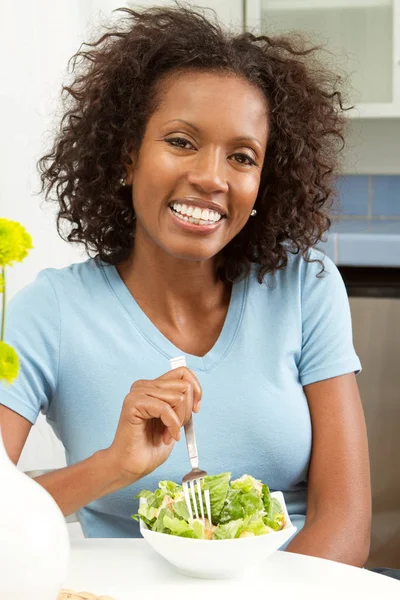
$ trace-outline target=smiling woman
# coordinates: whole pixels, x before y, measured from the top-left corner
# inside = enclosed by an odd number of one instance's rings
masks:
[[[287,249],[307,255],[308,248],[317,243],[330,225],[329,212],[334,196],[332,182],[343,140],[344,118],[338,75],[321,68],[309,47],[299,39],[256,37],[249,33],[229,36],[201,13],[181,7],[167,9],[155,7],[142,12],[122,8],[120,28],[108,31],[96,42],[79,51],[73,60],[76,77],[72,84],[64,88],[67,108],[53,151],[40,161],[43,185],[48,197],[60,204],[59,225],[65,219],[73,224],[67,240],[83,242],[87,248],[109,264],[117,264],[131,255],[137,228],[134,224],[136,206],[132,201],[132,188],[121,186],[127,166],[137,159],[149,185],[161,177],[160,152],[166,160],[165,170],[181,161],[180,172],[189,167],[191,180],[213,176],[218,187],[211,193],[218,197],[228,184],[246,190],[246,200],[241,201],[243,212],[237,226],[238,237],[224,246],[220,277],[231,282],[256,260],[261,267],[259,276],[287,264]],[[259,218],[246,222],[254,205]],[[144,174],[143,152],[151,165]],[[264,161],[268,135],[268,159]]]
[[[256,201],[267,140],[267,102],[260,90],[241,77],[229,73],[184,71],[170,75],[157,84],[157,92],[162,100],[157,109],[149,117],[139,152],[131,151],[130,162],[126,166],[126,184],[132,186],[132,201],[136,218],[135,243],[142,245],[150,238],[168,254],[195,261],[204,261],[216,256],[244,227]],[[213,110],[204,110],[212,105]]]
[[[202,465],[212,474],[231,471],[234,478],[246,472],[284,494],[291,520],[299,531],[287,550],[363,565],[369,548],[370,504],[368,452],[363,414],[354,374],[361,368],[353,347],[349,306],[344,286],[336,267],[314,248],[329,227],[335,177],[345,122],[337,77],[318,66],[313,51],[296,39],[228,33],[204,14],[178,5],[173,8],[157,7],[141,11],[121,8],[121,22],[74,56],[74,80],[65,89],[65,113],[52,149],[40,162],[45,197],[57,203],[59,232],[71,242],[83,243],[92,259],[60,270],[48,269],[13,299],[8,311],[8,340],[21,357],[21,374],[12,389],[1,389],[0,419],[7,452],[17,461],[27,435],[41,409],[66,448],[68,468],[38,478],[67,515],[77,510],[85,535],[96,537],[137,537],[141,532],[130,516],[139,509],[134,496],[143,488],[154,490],[160,480],[179,481],[187,468],[186,447],[180,440],[180,427],[196,413],[196,430]],[[169,359],[184,354],[188,366],[169,371]]]

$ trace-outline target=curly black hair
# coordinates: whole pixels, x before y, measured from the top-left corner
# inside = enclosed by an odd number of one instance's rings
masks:
[[[130,188],[122,187],[120,182],[125,173],[123,165],[130,162],[129,152],[139,149],[149,117],[158,105],[157,84],[168,74],[178,70],[198,70],[237,75],[261,89],[267,101],[270,133],[256,204],[257,214],[221,252],[220,280],[232,282],[247,273],[252,263],[259,265],[258,280],[286,266],[289,252],[300,253],[309,261],[309,249],[320,241],[331,224],[330,216],[335,196],[334,178],[339,167],[338,156],[344,144],[343,132],[346,122],[341,92],[336,89],[342,78],[321,66],[312,48],[298,36],[256,36],[248,32],[237,34],[225,30],[215,18],[211,20],[200,10],[178,4],[172,7],[154,7],[141,11],[123,8],[117,10],[124,14],[96,42],[84,45],[72,58],[73,83],[63,86],[65,110],[52,150],[38,161],[45,198],[58,202],[57,228],[61,236],[69,241],[84,243],[89,256],[93,252],[105,263],[118,264],[132,253],[135,235],[135,217]],[[64,233],[61,225],[65,220],[69,222],[69,234]]]

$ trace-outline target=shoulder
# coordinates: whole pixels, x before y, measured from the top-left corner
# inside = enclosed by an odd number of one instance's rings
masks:
[[[268,306],[271,314],[282,315],[290,314],[302,320],[321,311],[339,311],[348,304],[347,294],[341,274],[333,262],[320,251],[311,249],[305,257],[299,254],[289,254],[286,267],[271,274],[266,275],[260,285],[257,279],[259,266],[254,264],[249,276],[248,295],[252,302],[256,302],[261,306]]]
[[[330,258],[326,256],[323,252],[315,248],[310,248],[305,256],[298,254],[288,253],[288,264],[286,270],[288,276],[299,281],[302,286],[313,283],[318,286],[318,281],[340,278],[340,274],[336,266]]]
[[[56,291],[61,288],[69,288],[73,287],[74,293],[78,293],[83,290],[88,289],[98,281],[103,279],[102,272],[102,264],[95,259],[89,259],[85,261],[71,264],[63,268],[48,268],[43,270],[38,274],[37,281],[38,285],[41,280],[47,280]]]
[[[96,278],[102,277],[99,267],[92,258],[84,262],[73,264],[60,269],[48,268],[41,270],[33,281],[18,291],[8,303],[7,316],[8,321],[27,318],[35,320],[41,315],[47,319],[55,318],[60,310],[60,301],[64,298],[73,297],[80,297],[84,289],[91,289]]]
[[[322,252],[312,247],[305,256],[288,252],[288,261],[285,268],[276,271],[274,275],[268,274],[264,277],[263,284],[267,284],[270,289],[285,289],[285,291],[303,290],[312,288],[316,290],[333,286],[342,286],[342,279],[339,271],[335,264]],[[253,284],[257,283],[257,276],[259,269],[259,265],[253,265],[249,278]]]
[[[27,286],[25,293],[38,295],[42,293],[54,297],[60,306],[90,303],[94,298],[98,297],[99,288],[104,284],[103,267],[101,263],[95,259],[89,259],[79,263],[74,263],[62,268],[48,268],[39,272],[35,281],[29,286]]]

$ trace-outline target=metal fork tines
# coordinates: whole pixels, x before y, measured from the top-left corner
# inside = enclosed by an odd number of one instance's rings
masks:
[[[202,490],[202,480],[207,475],[206,471],[199,469],[198,464],[198,454],[194,426],[192,415],[190,419],[184,426],[185,436],[190,462],[192,469],[182,479],[182,483],[184,495],[190,518],[193,519],[193,508],[196,519],[201,519],[205,526],[205,522],[203,496],[205,501],[207,518],[210,528],[212,524],[211,517],[210,497],[209,490]],[[170,360],[172,369],[187,365],[184,357],[178,357]],[[198,512],[198,505],[200,508],[201,518]]]
[[[198,505],[199,504],[203,524],[205,524],[204,514],[203,493],[206,506],[206,513],[210,528],[211,526],[211,514],[209,490],[202,491],[202,480],[207,474],[205,471],[198,468],[198,455],[193,421],[192,416],[184,427],[187,447],[190,461],[192,468],[182,479],[183,489],[186,503],[189,513],[191,519],[193,519],[193,513],[191,503],[192,499],[195,517],[199,520]],[[196,496],[196,488],[197,490],[197,499]]]

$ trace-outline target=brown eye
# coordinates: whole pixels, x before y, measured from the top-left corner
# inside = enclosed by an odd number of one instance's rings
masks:
[[[256,166],[256,163],[253,158],[248,155],[244,153],[235,153],[235,154],[231,156],[235,157],[235,161],[243,165],[249,165]]]
[[[186,149],[193,148],[193,145],[187,139],[179,137],[176,137],[172,138],[166,138],[165,141],[169,144],[175,147]]]

